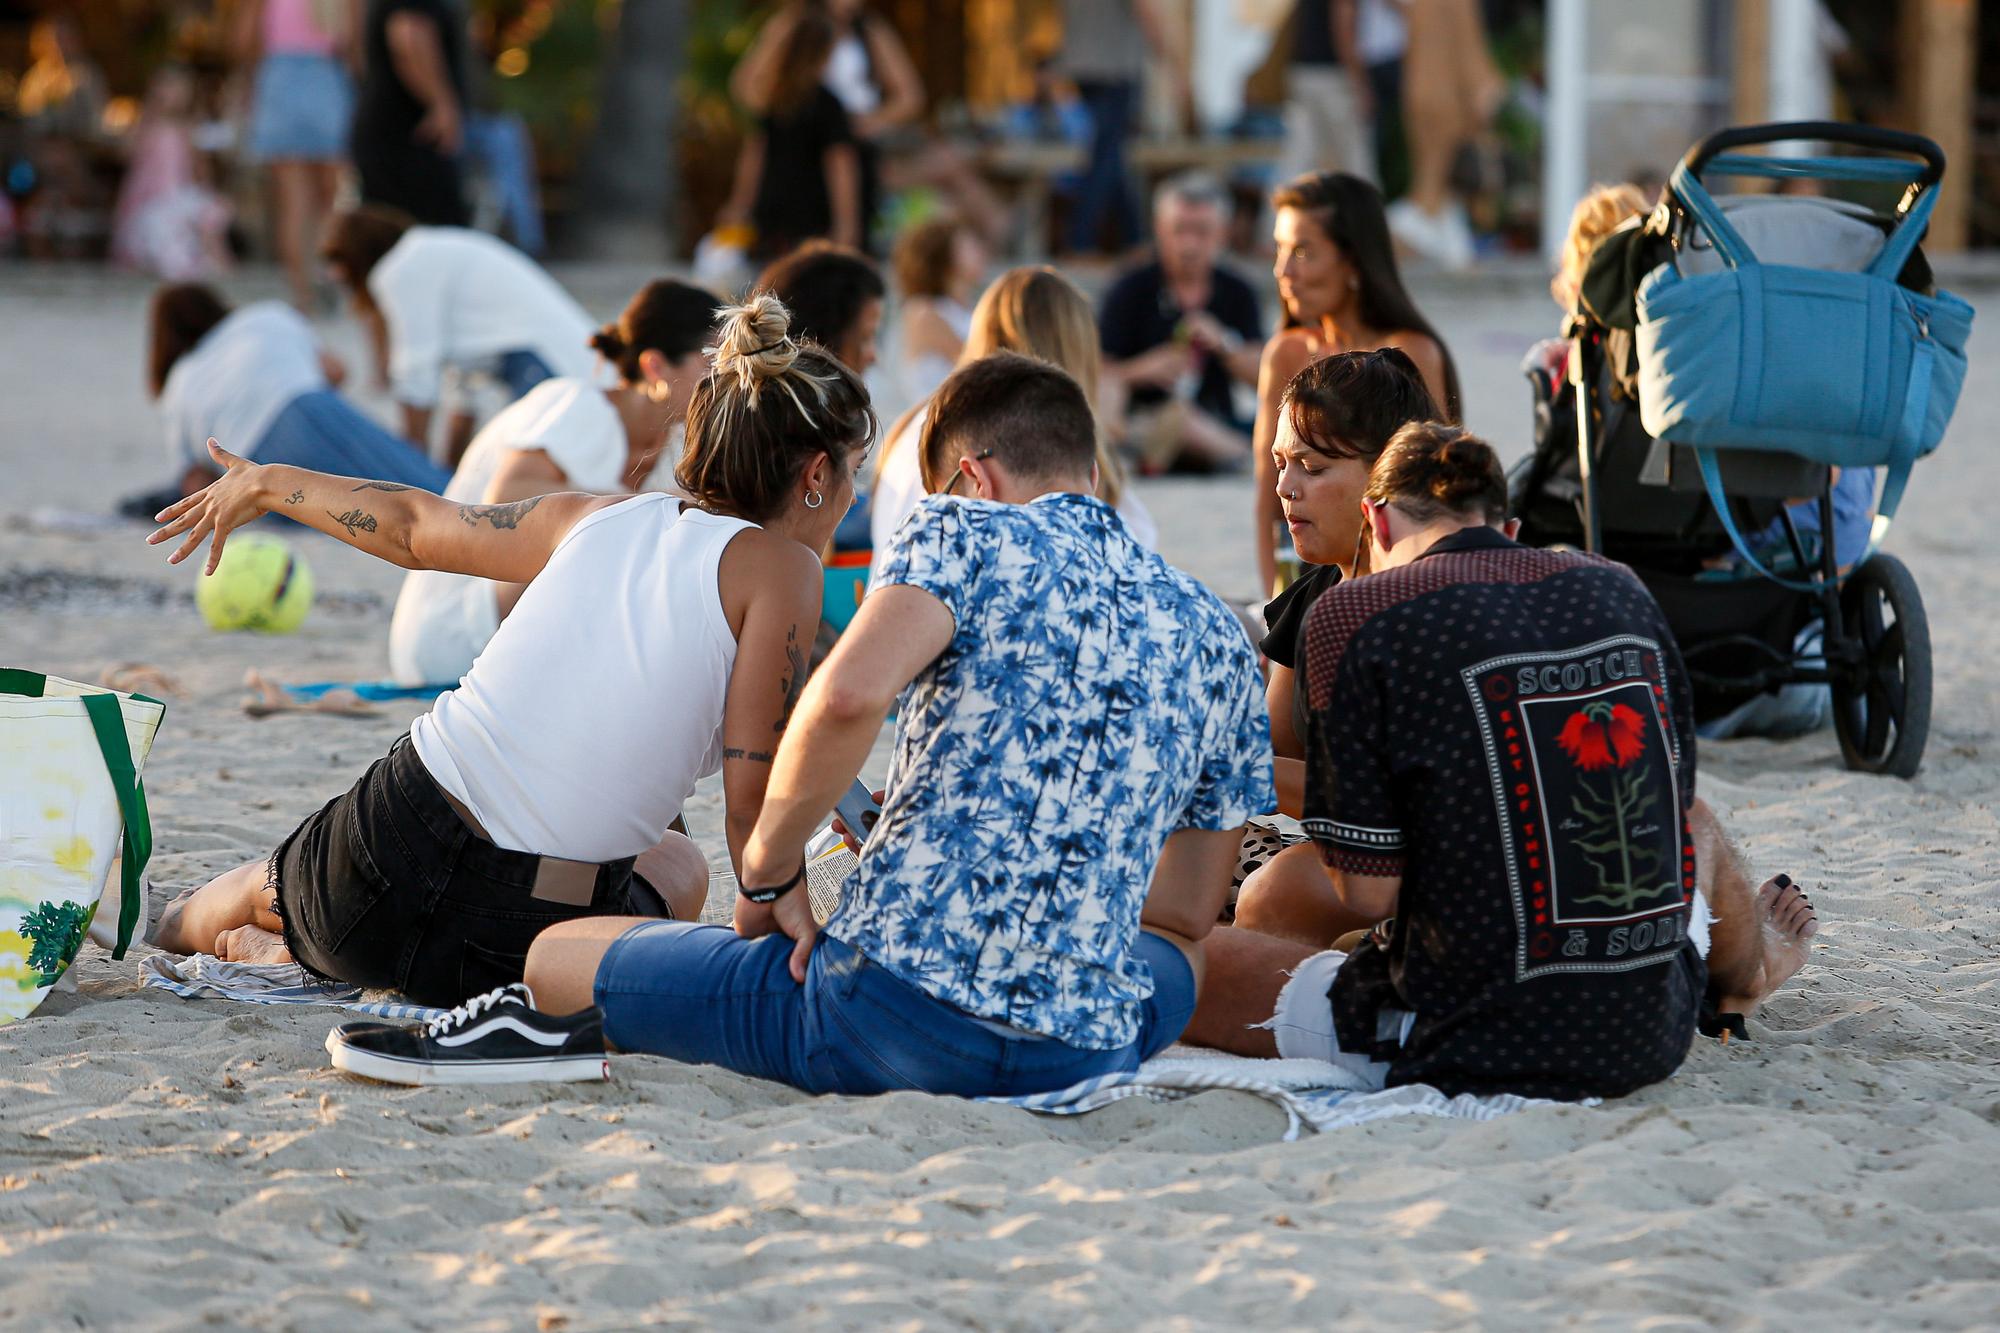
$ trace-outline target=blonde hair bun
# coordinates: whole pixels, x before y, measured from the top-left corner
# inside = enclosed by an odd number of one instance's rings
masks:
[[[754,406],[759,389],[767,381],[782,380],[798,361],[801,351],[798,342],[790,336],[791,313],[775,295],[757,292],[740,305],[724,307],[719,313],[718,338],[713,357],[714,374],[727,381],[733,381]]]

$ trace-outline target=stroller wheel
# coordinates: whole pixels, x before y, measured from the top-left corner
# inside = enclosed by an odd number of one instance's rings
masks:
[[[1845,669],[1835,669],[1832,688],[1834,719],[1846,767],[1855,770],[1910,778],[1918,771],[1927,741],[1932,699],[1932,654],[1926,614],[1917,584],[1905,565],[1893,556],[1877,554],[1850,577],[1840,594],[1842,639],[1859,651]]]

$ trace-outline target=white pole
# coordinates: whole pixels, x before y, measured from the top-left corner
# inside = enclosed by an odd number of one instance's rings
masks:
[[[1557,258],[1566,233],[1569,214],[1588,186],[1587,0],[1548,0],[1545,61],[1548,74],[1543,167],[1543,238],[1545,254],[1551,259]]]
[[[1831,112],[1826,102],[1819,36],[1819,0],[1771,0],[1768,60],[1769,112],[1773,122],[1823,119]],[[1781,156],[1807,156],[1813,145],[1795,141],[1773,146],[1772,153]]]

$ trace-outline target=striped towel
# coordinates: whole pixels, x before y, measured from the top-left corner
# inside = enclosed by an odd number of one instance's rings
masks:
[[[1414,1085],[1382,1090],[1363,1083],[1351,1072],[1321,1061],[1296,1059],[1255,1059],[1175,1045],[1134,1072],[1100,1076],[1059,1091],[1020,1097],[982,1099],[1051,1115],[1080,1115],[1138,1095],[1163,1103],[1178,1101],[1204,1090],[1222,1089],[1246,1092],[1273,1102],[1287,1113],[1286,1141],[1296,1140],[1304,1126],[1320,1132],[1392,1117],[1411,1114],[1486,1121],[1530,1107],[1562,1104],[1507,1094],[1446,1096],[1433,1087]]]
[[[296,964],[249,964],[230,962],[200,953],[179,959],[156,951],[141,960],[141,986],[163,989],[186,998],[221,999],[275,1006],[332,1005],[384,1019],[426,1021],[441,1016],[446,1010],[390,999],[370,999],[362,988],[316,981]]]

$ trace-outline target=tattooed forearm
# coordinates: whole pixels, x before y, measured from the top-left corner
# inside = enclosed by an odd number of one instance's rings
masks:
[[[458,515],[462,521],[471,526],[477,526],[482,522],[488,523],[496,529],[514,529],[545,497],[535,496],[507,504],[483,505],[461,505],[458,509]]]
[[[284,501],[288,505],[295,506],[303,502],[305,498],[305,494],[302,489],[297,489]]]
[[[788,629],[786,651],[788,673],[781,683],[785,696],[781,715],[773,728],[774,732],[783,733],[802,694],[807,677],[807,658],[805,648],[798,641],[798,629],[795,624]]]
[[[387,492],[402,492],[414,489],[409,486],[395,483],[378,481],[368,481],[354,488],[354,492],[371,490]]]
[[[758,751],[747,751],[743,749],[734,747],[726,747],[723,751],[723,757],[725,761],[736,759],[768,764],[774,762],[774,754]]]
[[[342,514],[335,514],[329,510],[327,515],[346,528],[351,538],[360,532],[375,533],[378,527],[377,518],[357,508]]]

